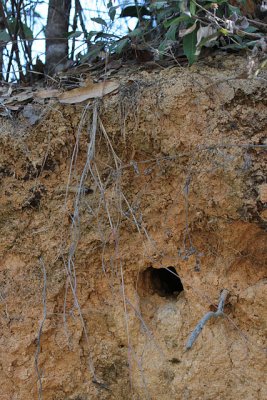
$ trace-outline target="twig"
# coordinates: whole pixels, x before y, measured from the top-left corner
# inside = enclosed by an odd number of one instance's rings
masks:
[[[18,40],[18,32],[19,28],[18,17],[16,18],[15,14],[15,10],[14,8],[15,4],[12,3],[13,11],[13,17],[17,19],[16,20],[14,31],[14,35],[12,32],[10,28],[2,2],[0,2],[0,16],[2,19],[2,21],[6,28],[8,33],[12,40],[13,44],[12,43],[11,53],[8,66],[6,80],[8,83],[13,56],[14,52],[19,71],[19,75],[20,81],[24,81],[24,76],[22,72],[22,69],[19,55]],[[20,0],[18,4],[16,4],[17,11],[21,9],[22,0]]]
[[[267,24],[266,24],[262,22],[251,19],[247,19],[248,22],[253,25],[259,26],[262,30],[267,31]]]
[[[227,297],[229,291],[225,289],[221,291],[219,303],[216,312],[209,312],[200,320],[195,328],[191,334],[186,344],[186,350],[190,350],[203,328],[210,318],[214,317],[216,318],[224,315],[223,308],[224,310],[225,301]]]
[[[38,364],[38,361],[41,348],[40,343],[44,324],[46,319],[47,313],[46,298],[47,278],[46,274],[46,270],[42,256],[41,258],[40,256],[39,260],[43,273],[43,290],[42,294],[43,312],[43,317],[39,328],[37,340],[37,349],[35,355],[35,366],[38,378],[38,400],[42,400],[42,376],[41,371]]]

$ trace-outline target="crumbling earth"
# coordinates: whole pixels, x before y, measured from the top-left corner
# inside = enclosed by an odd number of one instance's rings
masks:
[[[117,93],[79,105],[46,104],[42,119],[30,127],[21,113],[12,119],[2,118],[0,173],[1,177],[0,243],[0,343],[1,349],[0,368],[1,400],[85,400],[89,399],[214,400],[262,400],[267,398],[266,377],[266,266],[267,259],[266,138],[266,86],[264,80],[238,78],[246,60],[236,56],[198,64],[190,69],[173,68],[148,71],[125,71],[120,78],[121,86]],[[185,349],[186,339],[206,312],[216,310],[220,293],[224,288],[229,291],[223,317],[209,320],[190,351]]]

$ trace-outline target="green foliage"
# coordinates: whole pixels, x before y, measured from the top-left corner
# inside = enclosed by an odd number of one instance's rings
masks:
[[[1,32],[0,30],[0,41],[5,42],[9,42],[11,39],[10,35],[8,34],[6,30],[2,30]]]
[[[197,57],[196,53],[197,33],[195,28],[190,34],[184,36],[183,39],[183,49],[186,56],[189,62],[189,65],[191,65],[196,61]]]
[[[120,18],[127,17],[133,17],[140,18],[146,16],[150,16],[151,14],[151,12],[144,6],[137,7],[135,6],[126,6],[126,7],[122,9],[122,11],[120,15]]]
[[[264,53],[266,49],[260,44],[266,35],[267,27],[265,23],[255,24],[243,15],[240,7],[231,5],[228,0],[157,0],[151,1],[139,0],[125,1],[125,6],[120,6],[112,0],[106,0],[106,12],[92,15],[88,14],[85,21],[85,10],[79,9],[76,2],[73,21],[70,21],[70,28],[63,38],[67,38],[72,48],[69,58],[81,62],[91,62],[101,59],[105,53],[126,57],[130,56],[134,57],[142,51],[150,52],[149,61],[154,57],[165,58],[180,58],[184,62],[185,56],[190,66],[198,59],[203,47],[213,47],[222,49],[226,51],[234,51],[245,49],[252,51],[255,47]],[[26,2],[0,0],[3,7],[1,14],[3,23],[0,27],[0,39],[2,50],[9,41],[12,47],[11,51],[8,55],[8,65],[7,80],[14,69],[21,70],[26,67],[32,69],[33,65],[31,51],[35,33],[34,29],[36,22],[40,16],[36,10],[36,5],[43,1],[37,0]],[[93,22],[93,30],[87,31],[88,22]],[[243,5],[246,0],[239,0],[237,4]],[[117,28],[120,24],[124,24],[125,29]],[[14,68],[13,62],[17,63],[18,68]],[[131,29],[126,27],[131,22]],[[136,27],[132,27],[133,21]]]
[[[99,17],[95,18],[91,18],[92,21],[97,23],[98,24],[102,25],[103,26],[107,27],[107,22],[103,19]]]
[[[145,1],[146,6],[138,6],[128,5],[123,8],[120,17],[136,17],[139,21],[136,25],[144,24],[150,15],[156,25],[156,29],[147,23],[147,29],[151,31],[151,35],[156,37],[152,45],[156,42],[156,48],[160,54],[165,54],[172,47],[171,42],[176,47],[182,48],[184,53],[188,59],[189,65],[193,64],[197,59],[203,46],[212,47],[218,47],[224,49],[251,48],[251,37],[252,33],[259,41],[264,35],[255,26],[250,25],[246,17],[242,15],[240,8],[233,6],[226,0],[213,0],[199,1],[193,0],[167,1],[162,1],[158,0],[153,2]],[[144,36],[148,32],[144,32],[138,36]],[[158,30],[161,35],[156,36]]]

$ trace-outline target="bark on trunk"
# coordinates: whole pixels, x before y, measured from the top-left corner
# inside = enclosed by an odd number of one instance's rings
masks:
[[[3,57],[5,45],[6,44],[2,41],[0,41],[0,81],[4,79],[3,74]],[[1,31],[5,30],[5,25],[1,16],[0,18],[0,29]]]
[[[50,75],[55,73],[61,70],[66,62],[68,58],[68,42],[67,38],[68,32],[69,19],[71,4],[71,0],[50,0],[49,5],[47,22],[46,31],[46,73]]]

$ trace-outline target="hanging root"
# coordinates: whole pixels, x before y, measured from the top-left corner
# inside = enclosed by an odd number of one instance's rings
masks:
[[[47,291],[47,277],[45,265],[42,257],[40,257],[39,260],[40,265],[42,269],[43,275],[43,290],[42,294],[43,312],[43,317],[41,321],[38,333],[37,342],[37,349],[35,355],[35,368],[37,373],[38,383],[38,400],[42,400],[42,373],[39,367],[39,363],[38,363],[40,351],[41,351],[41,337],[43,329],[47,314],[46,289]]]
[[[225,289],[221,291],[219,303],[216,312],[209,312],[200,320],[195,328],[191,334],[186,344],[186,350],[192,349],[191,348],[202,330],[204,326],[210,318],[214,317],[216,318],[224,315],[223,309],[224,309],[225,302],[228,294],[228,290]]]

